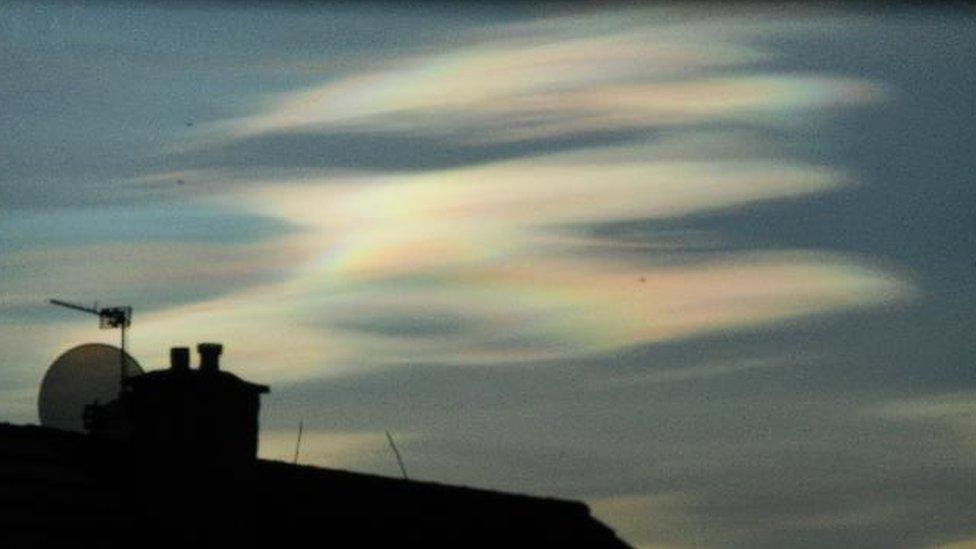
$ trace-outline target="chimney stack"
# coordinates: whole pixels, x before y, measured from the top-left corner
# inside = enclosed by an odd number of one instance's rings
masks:
[[[200,356],[200,370],[206,372],[217,372],[219,369],[219,357],[222,352],[222,345],[217,343],[200,343],[197,348]]]
[[[187,347],[173,347],[170,351],[170,363],[172,371],[184,372],[189,370],[190,366],[190,349]]]

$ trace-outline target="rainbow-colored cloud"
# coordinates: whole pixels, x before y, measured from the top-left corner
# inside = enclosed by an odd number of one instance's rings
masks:
[[[327,172],[262,180],[221,199],[229,205],[287,221],[300,229],[275,244],[297,260],[285,264],[286,280],[158,316],[160,327],[175,316],[207,315],[224,340],[259,363],[267,360],[248,325],[289,326],[280,336],[299,356],[288,362],[302,376],[352,365],[415,362],[509,362],[567,357],[719,331],[747,329],[814,314],[895,302],[913,294],[909,283],[858,259],[814,250],[725,251],[723,234],[694,235],[711,241],[711,252],[686,253],[695,243],[679,234],[663,242],[652,234],[637,240],[587,235],[591,228],[619,222],[657,222],[758,203],[828,193],[851,183],[841,169],[791,160],[780,145],[754,129],[773,125],[784,135],[802,121],[818,121],[822,112],[880,100],[882,91],[872,82],[820,74],[785,74],[758,68],[774,55],[748,43],[752,35],[717,33],[706,23],[680,21],[652,12],[635,12],[624,23],[619,12],[581,26],[574,17],[489,29],[474,40],[438,51],[412,54],[301,91],[281,93],[264,101],[254,114],[210,126],[213,144],[285,133],[375,133],[445,137],[467,146],[637,130],[657,132],[629,142],[420,172]],[[370,329],[370,324],[441,326],[424,330]]]

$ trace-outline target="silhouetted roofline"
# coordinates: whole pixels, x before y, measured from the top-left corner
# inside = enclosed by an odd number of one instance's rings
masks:
[[[156,383],[207,382],[230,383],[257,393],[262,394],[270,392],[270,386],[245,381],[232,373],[221,370],[217,371],[192,370],[178,371],[171,369],[163,369],[148,372],[140,375],[127,378],[124,382],[133,387]]]

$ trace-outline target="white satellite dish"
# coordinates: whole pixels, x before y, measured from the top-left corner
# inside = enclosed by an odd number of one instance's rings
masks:
[[[108,344],[90,343],[72,348],[57,358],[48,369],[42,381],[38,401],[39,418],[43,426],[65,430],[84,432],[83,414],[86,406],[95,403],[105,404],[117,398],[121,389],[120,366],[124,359],[126,377],[142,374],[143,370],[133,358],[117,347]]]

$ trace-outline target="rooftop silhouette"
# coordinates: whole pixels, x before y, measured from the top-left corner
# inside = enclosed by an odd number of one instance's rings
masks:
[[[207,461],[214,464],[240,465],[250,463],[257,457],[258,426],[260,403],[260,395],[269,392],[269,387],[244,381],[233,374],[220,370],[221,344],[203,343],[198,346],[200,361],[198,369],[191,369],[189,348],[181,347],[170,349],[171,364],[169,369],[153,371],[124,379],[119,398],[105,405],[90,405],[85,412],[85,428],[95,436],[121,440],[143,459],[170,459],[180,461]]]
[[[0,547],[80,546],[85,547],[195,547],[204,546],[263,547],[306,544],[314,534],[316,543],[349,546],[421,545],[426,546],[493,546],[510,545],[627,547],[611,530],[593,518],[583,503],[260,460],[256,456],[260,397],[269,387],[248,382],[220,368],[220,344],[199,344],[200,367],[191,369],[189,348],[172,348],[170,368],[124,378],[118,399],[85,407],[85,433],[44,427],[0,425]]]

